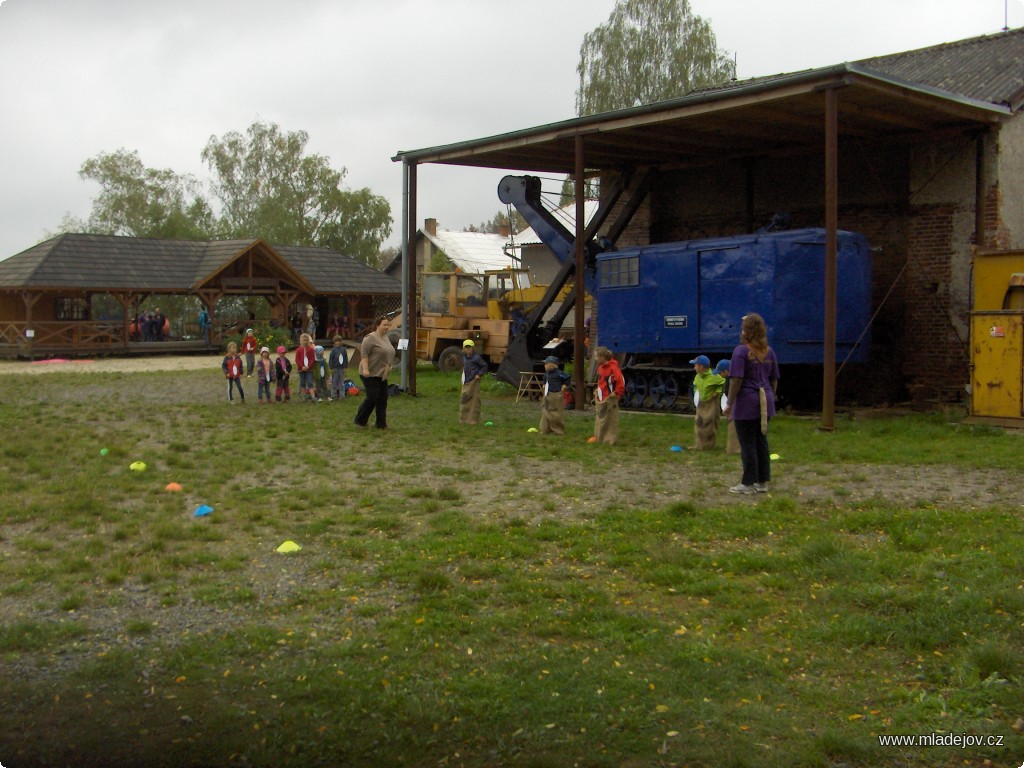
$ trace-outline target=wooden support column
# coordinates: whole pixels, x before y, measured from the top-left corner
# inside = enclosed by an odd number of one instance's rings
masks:
[[[986,194],[987,181],[985,169],[986,134],[982,133],[976,138],[976,176],[975,181],[976,185],[975,196],[976,200],[975,211],[975,226],[974,243],[977,248],[982,248],[986,247],[985,238],[985,221],[987,210]]]
[[[195,291],[196,294],[206,307],[210,317],[211,327],[211,346],[218,346],[220,336],[216,329],[216,318],[215,311],[216,305],[219,300],[225,293],[219,288],[205,288]]]
[[[133,319],[131,313],[134,297],[132,293],[112,293],[112,295],[122,308],[122,330],[123,336],[122,345],[124,350],[127,351],[129,347],[130,337],[130,325]]]
[[[575,249],[575,312],[573,353],[574,357],[574,381],[576,409],[584,411],[586,403],[585,378],[585,351],[584,336],[585,314],[585,193],[586,189],[584,140],[582,135],[576,135],[575,140],[575,184],[576,196]]]
[[[748,232],[755,232],[755,218],[754,167],[756,162],[752,159],[748,159],[744,162],[745,182],[746,210],[747,228]]]
[[[39,300],[42,294],[25,291],[21,293],[25,307],[25,331],[32,329],[33,333],[32,337],[25,334],[24,338],[27,345],[27,353],[30,360],[34,360],[34,329],[31,328],[32,324],[32,309]]]
[[[822,418],[820,428],[827,431],[834,431],[835,391],[837,267],[838,181],[838,91],[834,88],[828,88],[825,93],[825,243],[824,314],[823,387]]]
[[[403,264],[405,271],[407,291],[406,302],[403,311],[409,346],[406,357],[407,362],[408,394],[416,395],[416,379],[417,293],[416,234],[417,210],[417,165],[413,163],[406,163],[408,188],[407,207],[407,215],[404,223],[405,231],[403,239]]]

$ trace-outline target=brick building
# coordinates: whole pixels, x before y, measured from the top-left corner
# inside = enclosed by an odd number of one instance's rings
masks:
[[[886,403],[910,398],[948,402],[964,399],[969,375],[968,325],[973,248],[1008,249],[1024,247],[1024,72],[1024,28],[996,34],[824,68],[734,82],[669,101],[547,125],[508,134],[396,155],[407,166],[438,162],[557,174],[600,175],[604,191],[621,184],[624,192],[607,214],[610,223],[623,210],[630,216],[616,242],[622,246],[753,232],[780,212],[789,213],[793,227],[823,226],[863,232],[874,251],[871,363],[838,376],[837,398]]]

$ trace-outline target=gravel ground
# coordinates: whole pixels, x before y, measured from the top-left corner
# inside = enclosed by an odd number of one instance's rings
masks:
[[[211,355],[165,356],[123,358],[79,359],[52,358],[32,362],[18,361],[0,361],[0,375],[21,374],[41,375],[51,372],[101,373],[117,372],[213,370],[219,369],[223,354]]]

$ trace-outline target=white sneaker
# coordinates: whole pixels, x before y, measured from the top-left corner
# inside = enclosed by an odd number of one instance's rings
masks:
[[[754,490],[758,493],[767,493],[769,489],[767,483],[754,483],[753,486]]]
[[[747,495],[754,494],[757,492],[754,485],[746,485],[741,483],[728,489],[730,493]]]

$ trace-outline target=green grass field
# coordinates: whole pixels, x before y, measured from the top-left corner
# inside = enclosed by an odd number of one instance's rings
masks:
[[[1022,532],[1024,435],[959,424],[947,415],[840,418],[835,434],[820,433],[814,420],[780,416],[772,422],[773,492],[753,499],[726,493],[739,478],[738,457],[668,448],[692,445],[692,421],[678,416],[624,414],[618,447],[588,445],[592,415],[569,413],[566,437],[532,435],[540,409],[497,382],[485,385],[484,415],[494,426],[460,427],[456,377],[420,371],[418,396],[392,399],[389,431],[357,430],[350,422],[358,402],[228,407],[217,372],[6,376],[0,407],[0,648],[0,763],[6,766],[751,766],[1019,766],[1024,759],[1024,536]],[[967,746],[881,746],[878,735],[934,733],[1002,742]],[[288,539],[303,547],[291,555],[274,551]],[[215,508],[207,518],[192,514],[201,503]]]

